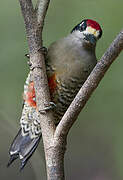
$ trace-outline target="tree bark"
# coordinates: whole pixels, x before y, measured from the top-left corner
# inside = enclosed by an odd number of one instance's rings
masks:
[[[64,141],[60,143],[58,143],[60,142],[54,139],[53,142],[54,140],[53,146],[51,146],[49,150],[48,148],[46,151],[46,163],[47,167],[46,165],[47,171],[47,179],[50,180],[64,180],[65,176],[64,178],[64,158],[66,143],[66,141]]]

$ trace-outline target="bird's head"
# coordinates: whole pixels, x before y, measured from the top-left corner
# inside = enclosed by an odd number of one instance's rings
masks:
[[[99,24],[95,21],[90,19],[85,19],[87,20],[83,20],[82,22],[75,26],[71,32],[71,33],[75,33],[78,37],[83,39],[86,44],[90,45],[95,46],[96,43],[99,38],[101,38],[102,34],[102,30]]]

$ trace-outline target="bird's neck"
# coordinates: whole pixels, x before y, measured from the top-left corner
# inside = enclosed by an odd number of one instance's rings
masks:
[[[75,31],[69,35],[68,38],[71,42],[72,40],[72,43],[76,45],[81,48],[81,47],[85,49],[86,50],[92,51],[90,50],[95,51],[96,44],[94,45],[91,44],[86,42],[84,39],[84,36],[82,32],[78,31]]]

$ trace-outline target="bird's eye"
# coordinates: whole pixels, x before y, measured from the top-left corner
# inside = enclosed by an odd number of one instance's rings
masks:
[[[86,22],[87,21],[82,21],[82,23],[80,23],[79,27],[80,25],[80,31],[82,31],[86,30],[87,25]]]
[[[81,32],[85,30],[86,30],[87,24],[86,25],[86,20],[83,21],[74,27],[72,31],[71,32],[71,33],[78,30]]]

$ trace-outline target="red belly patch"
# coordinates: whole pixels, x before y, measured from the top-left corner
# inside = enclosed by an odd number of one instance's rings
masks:
[[[25,100],[29,105],[30,106],[36,107],[36,102],[35,95],[34,82],[30,82],[29,86],[28,87],[28,91],[26,95]]]
[[[54,73],[53,75],[48,78],[48,83],[51,96],[52,96],[52,95],[56,89],[57,85],[56,80],[56,74]]]
[[[29,84],[27,93],[25,95],[24,99],[29,105],[29,106],[37,108],[36,107],[36,99],[34,86],[34,82],[30,82],[30,84]],[[55,73],[50,77],[48,79],[48,83],[50,91],[51,97],[52,95],[53,94],[55,90],[57,85],[56,82],[56,74]]]

